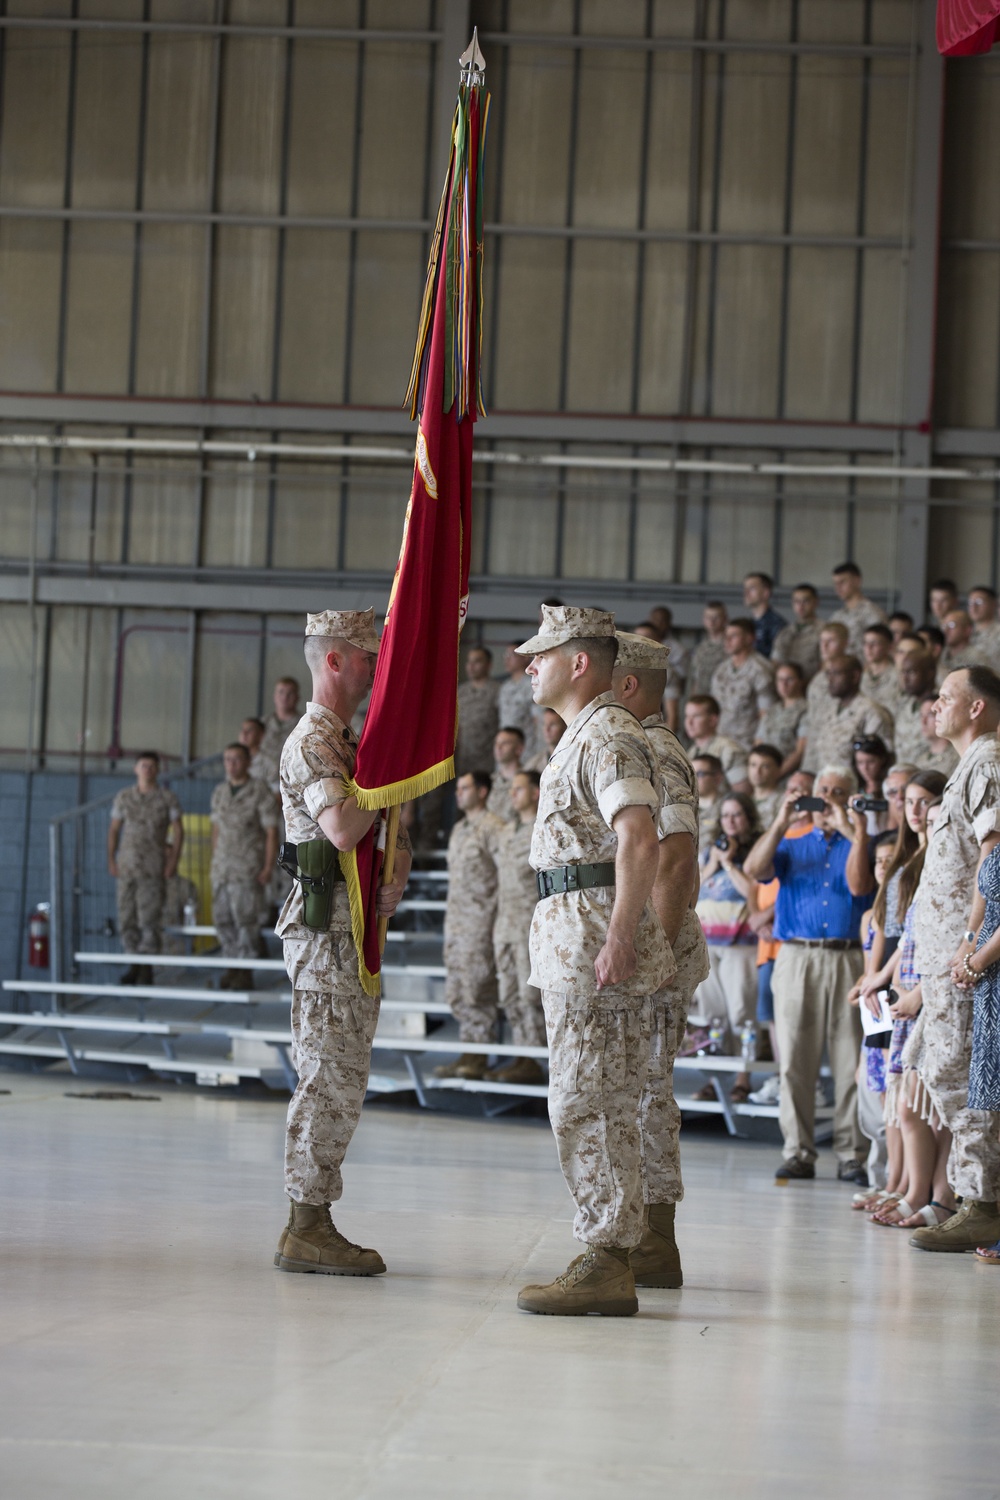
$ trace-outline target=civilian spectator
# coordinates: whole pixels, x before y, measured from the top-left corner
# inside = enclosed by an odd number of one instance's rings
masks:
[[[913,616],[904,611],[896,611],[889,616],[888,623],[893,637],[894,643],[898,643],[899,638],[906,633],[912,633],[914,626]]]
[[[864,667],[860,691],[887,709],[890,715],[894,714],[900,695],[898,676],[893,659],[893,638],[887,625],[877,624],[865,629],[863,641]]]
[[[851,764],[859,783],[861,796],[884,801],[882,786],[893,757],[882,738],[876,735],[859,737],[851,743]],[[889,811],[882,812],[870,811],[865,814],[869,836],[875,837],[889,827]]]
[[[709,848],[719,833],[719,817],[722,799],[727,790],[725,774],[720,760],[714,755],[696,752],[692,758],[699,796],[699,854]]]
[[[861,570],[852,562],[846,562],[833,569],[833,585],[842,606],[830,617],[833,621],[842,623],[847,627],[849,635],[848,646],[850,653],[860,656],[863,645],[863,632],[871,624],[885,622],[885,615],[882,609],[863,595]]]
[[[920,725],[927,747],[920,757],[920,764],[923,769],[940,771],[948,778],[958,762],[958,757],[949,741],[939,736],[937,732],[935,707],[937,698],[936,692],[932,690],[924,695],[919,704]]]
[[[888,745],[893,739],[893,722],[885,709],[860,692],[861,664],[855,656],[843,656],[827,664],[826,673],[833,709],[820,720],[818,733],[813,735],[812,714],[806,721],[806,745],[803,761],[804,768],[816,771],[825,763],[844,764],[850,761],[854,739],[879,735]]]
[[[970,666],[989,665],[987,657],[973,642],[973,622],[970,615],[962,609],[953,609],[946,614],[940,625],[945,638],[945,645],[941,657],[941,669],[947,672]]]
[[[782,762],[781,752],[774,746],[763,742],[752,746],[748,761],[748,775],[752,796],[757,808],[759,820],[762,828],[769,825],[777,813],[783,794],[779,787]]]
[[[986,667],[972,667],[951,673],[941,687],[937,707],[937,734],[950,740],[961,760],[945,787],[941,808],[927,850],[915,905],[915,969],[921,978],[922,1010],[903,1056],[904,1066],[913,1068],[931,1109],[954,1137],[948,1163],[948,1181],[954,1195],[963,1201],[960,1211],[939,1225],[917,1229],[909,1242],[921,1249],[959,1251],[1000,1239],[1000,1113],[970,1108],[968,1096],[972,1030],[967,1021],[967,1000],[955,983],[956,976],[969,977],[967,962],[974,950],[974,933],[983,918],[983,902],[976,886],[977,868],[1000,842],[1000,745],[996,739],[1000,715],[1000,679]]]
[[[719,733],[720,705],[712,695],[698,695],[689,699],[685,707],[684,728],[691,747],[692,759],[697,751],[717,757],[721,763],[731,790],[749,790],[746,763],[747,749],[731,738]]]
[[[750,619],[740,618],[729,622],[725,632],[725,645],[728,659],[717,668],[712,680],[712,695],[720,705],[719,733],[740,743],[747,750],[755,742],[761,714],[776,701],[773,684],[773,672],[768,662],[754,650],[754,625]]]
[[[753,572],[745,576],[743,584],[743,603],[754,623],[754,650],[765,659],[770,659],[776,637],[787,622],[772,606],[773,580],[767,573]]]
[[[1000,938],[1000,845],[996,845],[980,866],[977,883],[980,900],[973,914],[973,920],[981,914],[975,952],[963,965],[963,974],[955,978],[960,988],[974,987],[972,1042],[968,1101],[970,1109],[1000,1112]],[[994,1263],[1000,1262],[1000,1240],[977,1248],[976,1253],[981,1259]]]
[[[746,857],[745,875],[762,882],[780,880],[773,935],[781,944],[772,978],[781,1080],[780,1120],[785,1155],[776,1173],[777,1178],[814,1178],[816,1154],[814,1135],[816,1085],[826,1045],[835,1085],[834,1141],[838,1180],[864,1182],[863,1140],[857,1120],[855,1075],[861,1038],[860,1016],[845,1000],[861,973],[860,924],[873,884],[864,816],[847,812],[847,800],[856,790],[855,777],[847,765],[822,766],[815,785],[815,796],[824,801],[824,810],[813,814],[813,832],[793,841],[786,836],[794,815],[794,795],[788,791],[775,821]]]
[[[901,697],[894,716],[894,749],[898,760],[923,765],[928,746],[921,723],[921,700],[933,689],[935,669],[933,658],[924,650],[920,652],[908,652],[900,658],[899,672]]]
[[[1000,666],[1000,622],[997,618],[997,594],[991,587],[977,586],[968,593],[968,611],[973,621],[973,644],[983,653],[994,670]]]
[[[854,1195],[852,1207],[877,1207],[889,1196],[879,1191],[875,1196],[871,1190],[885,1188],[889,1180],[895,1189],[901,1174],[902,1156],[901,1142],[894,1136],[891,1155],[884,1118],[885,1060],[882,1048],[867,1046],[873,1039],[867,1036],[856,1075],[859,1125],[871,1143],[866,1164],[868,1186]],[[849,1003],[858,1005],[863,979],[879,965],[884,945],[884,935],[872,908],[862,917],[861,942],[864,964],[862,979],[848,994]],[[881,833],[873,842],[871,852],[876,887],[881,891],[896,839],[894,830]]]
[[[709,601],[703,608],[702,621],[705,634],[703,639],[693,650],[689,659],[686,686],[688,695],[705,695],[710,692],[712,677],[716,669],[726,659],[725,634],[728,617],[725,605],[719,601]]]
[[[883,782],[883,797],[890,803],[887,815],[889,829],[897,830],[905,822],[905,788],[909,781],[918,771],[917,765],[897,761],[892,765]]]
[[[776,746],[782,754],[781,778],[789,776],[797,769],[801,753],[799,746],[802,722],[805,717],[808,705],[805,695],[805,686],[802,668],[795,661],[785,661],[775,668],[775,686],[779,701],[766,710],[760,721],[760,734],[763,741]]]
[[[799,584],[792,591],[793,621],[783,627],[776,637],[771,655],[772,664],[795,663],[801,668],[805,684],[814,677],[820,666],[820,653],[819,638],[821,623],[817,616],[818,596],[816,589],[810,584]]]
[[[729,1055],[738,1055],[741,1046],[740,1035],[744,1024],[754,1019],[756,1010],[756,964],[757,938],[751,920],[757,910],[757,884],[743,873],[744,858],[762,832],[756,807],[750,795],[729,792],[722,800],[719,837],[701,857],[701,885],[697,911],[707,941],[711,972],[695,993],[692,1007],[699,1017],[727,1020],[727,1042]],[[748,1072],[738,1072],[730,1096],[733,1103],[745,1103],[749,1097],[750,1077]],[[717,1098],[714,1085],[708,1084],[694,1095],[696,1100]]]

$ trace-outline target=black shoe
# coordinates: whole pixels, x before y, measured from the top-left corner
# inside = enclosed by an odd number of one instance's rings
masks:
[[[775,1174],[775,1178],[779,1180],[795,1179],[810,1180],[815,1178],[815,1168],[812,1162],[797,1158],[783,1160]]]
[[[852,1159],[838,1163],[837,1174],[837,1180],[852,1183],[862,1186],[868,1186],[868,1175],[866,1165],[857,1159]]]
[[[139,965],[131,964],[122,974],[119,983],[123,986],[132,986],[140,983],[140,979],[141,969]]]

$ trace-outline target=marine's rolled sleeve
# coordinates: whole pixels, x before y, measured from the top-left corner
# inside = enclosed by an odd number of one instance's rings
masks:
[[[614,819],[624,808],[634,806],[648,807],[654,818],[659,810],[659,797],[649,781],[638,778],[626,778],[614,782],[598,793],[598,804],[600,812],[609,827],[613,826]]]
[[[347,790],[342,777],[324,777],[304,788],[302,795],[304,804],[310,816],[316,820],[324,809],[338,806],[347,799]]]
[[[661,841],[675,834],[688,833],[697,843],[699,835],[697,816],[686,806],[664,804],[660,809],[657,826],[658,836]]]

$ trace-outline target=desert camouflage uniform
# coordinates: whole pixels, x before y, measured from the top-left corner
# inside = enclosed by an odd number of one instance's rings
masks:
[[[293,992],[291,1013],[292,1059],[299,1081],[288,1108],[285,1156],[286,1195],[300,1203],[319,1204],[338,1201],[342,1194],[341,1164],[358,1122],[367,1087],[371,1047],[379,1012],[379,1000],[366,995],[360,983],[346,883],[338,879],[334,885],[330,925],[327,931],[315,931],[304,924],[301,886],[294,882],[275,929],[283,941],[284,958]],[[344,778],[353,774],[357,745],[355,734],[327,707],[311,703],[285,743],[281,759],[282,804],[288,841],[298,844],[325,837],[316,820],[323,810],[346,800]],[[396,849],[409,850],[409,839],[401,827]]]
[[[504,823],[486,810],[461,819],[452,829],[447,852],[449,883],[444,925],[445,998],[458,1022],[461,1042],[485,1043],[495,1039],[498,1005],[493,953],[493,932],[497,907],[497,850]]]
[[[990,660],[984,650],[973,641],[971,644],[953,650],[946,645],[942,652],[938,667],[939,681],[943,681],[944,677],[953,671],[976,666],[991,666]]]
[[[519,677],[509,678],[500,685],[497,701],[499,728],[510,727],[520,728],[525,738],[522,760],[526,757],[535,754],[539,748],[540,724],[536,707],[533,701],[531,679],[523,672]]]
[[[885,708],[893,716],[902,698],[902,690],[896,669],[890,663],[881,674],[875,675],[868,667],[863,671],[860,683],[860,692]]]
[[[278,828],[278,814],[273,795],[266,783],[260,780],[249,779],[241,785],[232,787],[227,780],[215,787],[211,801],[211,819],[219,833],[211,865],[213,918],[223,956],[252,959],[258,955],[263,889],[257,878],[264,865],[268,830]]]
[[[729,786],[747,779],[747,750],[734,740],[718,733],[704,745],[693,744],[688,752],[693,760],[698,754],[713,755],[720,760]]]
[[[461,776],[473,771],[492,773],[494,764],[494,740],[499,727],[498,704],[500,685],[490,678],[484,681],[466,681],[457,688],[458,731],[455,755],[456,776]]]
[[[707,947],[700,921],[693,907],[686,912],[672,951],[677,968],[672,979],[652,996],[652,1029],[649,1065],[639,1109],[643,1186],[645,1202],[676,1203],[683,1199],[679,1138],[681,1118],[673,1090],[674,1061],[685,1029],[693,992],[709,973]],[[661,805],[657,823],[660,841],[675,834],[688,834],[698,843],[698,799],[694,771],[678,740],[657,717],[642,720],[659,765],[661,777]]]
[[[1000,670],[1000,620],[994,620],[974,627],[971,644],[984,655],[987,661],[994,671]]]
[[[549,1113],[565,1179],[576,1204],[574,1234],[585,1243],[626,1248],[638,1244],[642,1231],[643,1209],[638,1111],[648,1067],[652,1006],[649,998],[673,976],[675,965],[651,902],[647,902],[635,935],[636,971],[628,981],[597,991],[594,963],[606,940],[615,895],[613,886],[559,893],[538,902],[531,926],[532,982],[541,988],[550,1053]],[[659,768],[649,740],[634,716],[603,692],[588,704],[568,727],[543,777],[530,861],[536,870],[615,861],[618,841],[610,824],[626,806],[645,807],[655,817],[659,810]]]
[[[538,897],[535,875],[529,860],[534,824],[518,821],[506,826],[497,838],[498,901],[493,937],[495,962],[499,985],[499,1003],[510,1023],[514,1044],[545,1046],[546,1038],[540,991],[530,983],[529,935],[533,913]]]
[[[779,702],[768,709],[763,716],[759,728],[760,742],[774,745],[786,759],[795,750],[798,740],[803,733],[802,725],[808,710],[808,701],[804,697],[787,703]]]
[[[949,778],[957,766],[959,758],[950,743],[946,742],[941,750],[933,751],[925,740],[925,746],[919,758],[914,762],[923,771],[937,771]]]
[[[761,826],[766,830],[774,820],[783,801],[784,793],[780,787],[770,791],[764,792],[755,791],[752,795],[757,808]]]
[[[802,670],[807,684],[815,677],[820,668],[820,655],[819,638],[823,622],[817,619],[806,622],[794,621],[783,627],[776,637],[770,659],[773,666],[789,662],[796,663]]]
[[[1000,1200],[1000,1113],[970,1110],[967,1101],[972,1042],[973,991],[954,987],[950,975],[951,960],[959,946],[971,906],[982,842],[1000,829],[1000,746],[994,734],[984,734],[972,742],[949,780],[929,842],[916,897],[914,966],[921,977],[922,1009],[903,1054],[904,1067],[914,1068],[940,1122],[953,1133],[947,1179],[959,1197],[990,1201]]]
[[[806,722],[807,745],[803,759],[803,768],[818,773],[824,766],[832,763],[851,766],[853,752],[852,747],[854,739],[872,736],[880,736],[892,752],[894,742],[893,721],[886,709],[859,692],[848,702],[832,700],[830,710],[822,717],[817,734],[812,733],[812,715]]]
[[[111,811],[111,819],[122,823],[116,855],[118,924],[123,950],[129,953],[155,954],[162,951],[162,916],[166,892],[164,871],[168,833],[171,823],[181,819],[181,808],[173,792],[158,785],[143,795],[135,786],[121,790],[115,797]]]
[[[487,810],[504,823],[512,823],[517,821],[518,815],[512,806],[511,793],[513,778],[506,778],[498,765],[493,770],[492,786],[486,805]]]
[[[830,616],[830,622],[843,624],[848,632],[847,653],[855,655],[859,660],[863,659],[863,638],[865,630],[873,624],[886,624],[886,613],[871,600],[862,596],[853,608],[841,607]]]
[[[699,855],[710,847],[715,838],[720,834],[720,818],[723,795],[713,799],[699,799],[698,808],[699,832],[698,841]]]
[[[686,684],[686,697],[710,694],[712,678],[716,670],[726,659],[725,645],[723,641],[715,641],[705,638],[691,653]]]
[[[738,667],[730,657],[718,667],[712,679],[711,694],[720,704],[719,733],[735,740],[748,750],[757,740],[760,715],[775,702],[772,668],[766,659],[752,651],[746,661]]]
[[[921,725],[920,702],[917,697],[903,696],[894,714],[894,757],[897,763],[910,764],[922,767],[926,756],[930,751]]]
[[[265,733],[256,756],[251,760],[250,776],[265,782],[275,794],[280,805],[281,798],[280,762],[284,745],[289,735],[296,726],[295,720],[283,721],[272,711],[265,720]],[[280,910],[292,889],[292,879],[283,868],[276,865],[266,891],[266,900],[273,909]],[[285,840],[286,834],[283,816],[279,816],[279,843]]]

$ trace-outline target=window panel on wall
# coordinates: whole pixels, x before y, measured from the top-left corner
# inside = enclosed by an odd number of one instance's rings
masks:
[[[685,245],[647,243],[643,258],[643,301],[639,332],[640,360],[638,410],[643,413],[680,411],[688,276],[688,250]]]
[[[129,209],[135,207],[140,127],[139,117],[143,42],[140,34],[121,31],[108,34],[83,31],[78,35],[75,86],[75,115],[73,124],[72,203],[78,207]],[[78,8],[83,19],[134,20],[142,18],[142,0],[119,0],[111,5],[102,0],[91,0]]]
[[[147,748],[157,749],[163,755],[180,758],[184,735],[183,721],[189,638],[187,616],[179,612],[129,611],[125,612],[119,650],[121,654],[121,702],[120,745],[126,759]]]
[[[206,566],[235,567],[259,567],[265,564],[269,494],[269,475],[266,461],[240,459],[215,459],[208,464],[209,476],[205,485],[202,531],[202,560]],[[215,435],[220,439],[254,436],[220,432]]]
[[[492,469],[491,529],[490,533],[489,572],[494,575],[509,577],[545,577],[554,575],[556,564],[556,542],[558,523],[558,484],[554,471],[531,469],[515,475],[502,463]],[[497,444],[498,451],[529,453],[533,451],[529,444]],[[488,470],[476,468],[477,478],[481,473],[485,481]]]
[[[910,65],[906,58],[871,59],[864,222],[866,233],[873,235],[903,235],[906,231],[907,177],[913,168],[906,151],[913,146],[908,140],[908,112],[910,108]]]
[[[929,516],[928,551],[933,560],[932,576],[952,577],[957,580],[961,591],[982,583],[992,586],[991,573],[994,566],[994,527],[992,486],[988,484],[964,483],[959,486],[941,486],[946,493],[949,488],[954,502],[948,505],[931,505]],[[985,502],[977,506],[960,502],[980,498]]]
[[[562,34],[572,32],[574,21],[574,0],[509,0],[507,29],[512,33]],[[514,52],[522,49],[515,47]]]
[[[278,242],[278,230],[230,226],[219,228],[216,239],[212,299],[211,393],[220,399],[267,400],[271,392]]]
[[[285,42],[275,37],[228,37],[223,48],[223,61],[217,197],[222,212],[276,213],[279,209],[285,70]],[[285,25],[288,10],[283,0],[253,6],[257,24]],[[241,24],[233,14],[232,24]]]
[[[787,488],[782,503],[780,580],[784,586],[793,588],[799,582],[811,582],[820,590],[829,588],[832,569],[844,561],[847,554],[848,519],[844,482],[834,481],[824,482],[809,478],[808,497],[795,492],[802,481],[796,481],[796,490]],[[829,500],[821,498],[825,489],[835,492]]]
[[[638,255],[637,246],[610,241],[577,241],[573,252],[566,380],[566,406],[568,410],[627,412],[632,406],[634,326]]]
[[[644,54],[636,50],[586,49],[581,54],[580,68],[573,211],[574,224],[635,228],[639,222],[641,160],[646,63]]]
[[[995,427],[998,416],[998,365],[997,330],[1000,325],[1000,256],[996,253],[941,250],[935,391],[936,420],[945,426]]]
[[[56,477],[56,555],[59,560],[86,562],[90,559],[90,536],[91,514],[94,522],[93,555],[96,562],[119,562],[121,555],[124,487],[124,465],[121,457],[102,455],[94,466],[85,456],[64,449],[57,457],[60,468]],[[124,436],[118,431],[109,431],[106,436]]]
[[[392,573],[397,560],[413,471],[400,463],[391,467],[359,462],[350,473],[347,502],[346,555],[345,565],[348,570]]]
[[[196,648],[193,741],[193,756],[197,758],[221,751],[225,744],[237,738],[243,719],[253,713],[258,700],[258,686],[261,645],[260,616],[205,613],[199,617]]]
[[[70,231],[63,388],[72,392],[89,393],[127,392],[129,374],[135,230],[132,224],[97,221],[74,223]]]
[[[63,228],[58,222],[0,220],[0,327],[4,332],[0,344],[0,387],[42,392],[55,391],[57,374],[59,315]]]
[[[796,96],[791,229],[796,234],[856,234],[858,218],[859,169],[863,92],[863,62],[859,59],[805,54],[799,58]]]
[[[760,41],[765,40],[780,42],[788,40],[790,35],[791,15],[791,0],[727,0],[724,9],[725,35],[727,39]]]
[[[360,77],[358,44],[309,39],[296,42],[293,47],[288,160],[288,213],[295,215],[345,215],[350,214],[356,101]],[[311,24],[300,19],[297,7],[297,24]]]
[[[136,393],[152,396],[189,396],[198,392],[204,310],[207,228],[199,224],[148,224],[143,227],[138,316],[136,335]]]
[[[790,66],[788,57],[758,53],[742,55],[737,53],[725,57],[721,172],[719,190],[718,229],[725,231],[757,231],[780,232],[783,227],[790,86]],[[754,0],[754,9],[761,12],[772,7],[764,0]],[[731,10],[727,6],[727,32]]]
[[[859,480],[854,507],[854,556],[863,570],[865,592],[879,595],[894,591],[897,585],[897,542],[899,534],[899,506],[888,497],[890,486],[873,481]],[[858,462],[872,462],[861,457]]]
[[[44,607],[36,610],[37,633],[33,632],[31,610],[24,604],[0,603],[0,699],[4,706],[0,731],[0,753],[11,756],[11,764],[17,756],[23,766],[28,741],[32,667],[41,672],[45,617]],[[34,722],[31,728],[34,749],[38,748],[38,732],[42,708],[40,691],[36,696]]]
[[[804,41],[811,41],[859,43],[863,41],[866,0],[798,0],[797,29],[799,38]]]
[[[287,230],[285,238],[282,286],[279,400],[340,404],[344,398],[344,376],[350,256],[350,234],[316,230]],[[405,372],[399,371],[398,377],[405,389]],[[419,307],[415,300],[413,307],[414,318]]]
[[[152,565],[194,564],[196,550],[196,522],[201,466],[199,459],[173,459],[156,456],[136,455],[132,475],[127,560],[132,563]],[[136,436],[189,437],[193,434],[182,432],[165,432],[162,428],[155,432],[137,429]]]
[[[918,20],[919,0],[875,0],[872,10],[872,41],[877,44],[911,45],[915,24]]]
[[[145,153],[143,192],[145,207],[160,211],[206,210],[210,208],[212,118],[211,109],[215,42],[210,35],[182,34],[150,34],[149,45]],[[210,22],[216,9],[211,0],[202,0],[195,5],[184,3],[185,16],[180,14],[181,0],[154,0],[152,18],[164,21],[187,19]]]
[[[503,152],[500,166],[502,221],[515,224],[563,224],[566,220],[570,134],[572,119],[573,53],[552,48],[540,48],[537,52],[526,46],[509,47],[503,112],[490,128],[500,127],[503,133]],[[512,15],[511,30],[528,29],[515,25]]]
[[[494,362],[495,374],[492,400],[498,408],[521,410],[556,410],[559,402],[562,342],[561,317],[565,279],[566,246],[558,240],[505,237],[499,253],[496,277],[499,312],[496,322]],[[483,353],[488,362],[491,355],[488,346]]]
[[[1000,68],[993,57],[963,59],[958,66],[961,86],[948,89],[945,115],[944,160],[942,175],[942,225],[945,238],[976,239],[1000,239],[1000,177],[994,168],[1000,152]]]
[[[111,741],[111,725],[114,688],[114,649],[117,614],[112,608],[52,607],[49,645],[46,720],[46,751],[51,754],[79,753],[81,747],[89,756],[104,756]]]
[[[677,476],[670,473],[640,472],[635,477],[637,497],[634,561],[634,577],[638,580],[674,582],[677,515]],[[658,457],[667,456],[663,450],[650,450],[647,456]]]
[[[336,570],[339,566],[339,558],[342,476],[340,466],[329,466],[317,462],[279,463],[275,477],[275,516],[272,550],[272,563],[275,568],[296,568],[314,571],[321,569]],[[301,441],[301,434],[286,434],[288,441]],[[331,435],[327,440],[332,443],[341,442],[342,438]]]
[[[681,229],[687,227],[689,208],[689,186],[693,53],[664,51],[653,54],[651,77],[645,215],[647,227]]]
[[[405,392],[412,360],[416,327],[426,268],[424,236],[417,234],[376,231],[357,233],[350,380],[344,397],[354,403],[390,406],[398,410]]]
[[[903,372],[900,365],[906,354],[901,342],[902,296],[902,265],[899,253],[892,250],[868,250],[862,256],[862,297],[857,419],[861,421],[899,422],[902,415],[901,407]]]
[[[717,252],[710,402],[709,409],[712,415],[771,417],[776,414],[778,384],[781,290],[783,259],[781,249],[749,245],[741,246],[720,246]]]
[[[645,6],[622,6],[619,0],[588,0],[588,5],[580,7],[580,30],[583,35],[631,37],[642,37],[645,33]]]
[[[0,559],[27,559],[31,553],[34,467],[31,450],[1,449],[0,454]],[[52,482],[51,455],[39,450],[37,510],[34,544],[36,558],[47,556],[51,524]]]
[[[620,472],[589,472],[572,469],[565,472],[565,501],[561,575],[568,578],[626,579],[628,570],[629,538],[631,506],[631,478]],[[592,455],[601,451],[590,446],[585,452]],[[569,448],[569,452],[584,453],[583,449]]]
[[[854,251],[797,247],[789,255],[789,278],[784,413],[788,418],[849,421],[853,363],[854,311],[856,256]]]
[[[775,492],[773,479],[730,479],[725,476],[714,476],[709,494],[707,578],[714,582],[740,582],[748,569],[757,568],[772,572],[775,513]],[[738,460],[756,455],[745,455],[733,450],[726,450],[726,457]],[[722,456],[714,452],[711,457]]]
[[[365,46],[359,173],[359,214],[364,217],[387,218],[419,218],[424,214],[428,119],[431,96],[431,47],[410,43],[370,43]],[[433,184],[435,207],[440,185]]]
[[[310,675],[304,660],[303,647],[305,620],[304,615],[269,615],[266,620],[265,631],[262,700],[259,713],[263,718],[273,711],[273,688],[280,676],[293,677],[300,685],[300,709],[304,710],[305,703],[310,695]]]
[[[12,30],[4,34],[2,120],[0,131],[0,201],[8,205],[61,206],[65,192],[66,136],[69,86],[70,36],[69,32]],[[69,15],[69,3],[45,8],[44,15]]]

